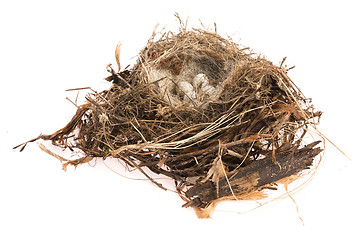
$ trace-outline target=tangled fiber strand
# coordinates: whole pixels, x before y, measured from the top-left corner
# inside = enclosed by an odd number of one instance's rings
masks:
[[[109,89],[99,93],[95,92],[86,96],[87,103],[79,107],[73,118],[65,127],[50,135],[42,135],[27,142],[31,142],[41,139],[50,141],[61,148],[80,149],[85,157],[72,161],[65,161],[64,167],[70,164],[76,166],[97,157],[106,158],[113,157],[121,160],[131,167],[137,169],[158,186],[164,188],[161,184],[150,177],[143,169],[147,168],[157,174],[162,174],[174,180],[178,193],[186,202],[184,207],[193,207],[197,212],[199,217],[209,217],[216,204],[224,199],[242,199],[252,193],[257,193],[268,188],[274,188],[277,181],[292,176],[296,176],[302,171],[311,167],[315,157],[322,151],[318,146],[320,140],[305,145],[303,140],[307,133],[308,127],[316,124],[322,112],[315,111],[311,103],[287,76],[287,70],[282,66],[275,66],[269,61],[212,32],[199,29],[188,30],[183,26],[179,33],[167,32],[153,35],[139,54],[136,64],[129,70],[120,71],[120,46],[117,47],[116,53],[119,71],[115,71],[108,65],[108,71],[112,74],[105,79],[114,83]]]

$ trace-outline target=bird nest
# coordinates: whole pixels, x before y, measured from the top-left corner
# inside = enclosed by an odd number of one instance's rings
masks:
[[[249,195],[258,193],[266,189],[274,189],[279,181],[299,174],[313,165],[314,159],[322,150],[318,147],[319,141],[303,143],[309,127],[316,124],[321,113],[315,110],[309,101],[288,77],[287,70],[283,65],[277,66],[228,39],[223,38],[216,33],[198,29],[189,30],[181,26],[179,33],[169,32],[154,33],[144,48],[140,52],[136,63],[129,69],[121,71],[119,58],[120,50],[118,45],[116,52],[119,72],[108,66],[108,71],[112,74],[105,79],[113,83],[109,90],[89,94],[84,105],[79,106],[73,118],[65,127],[50,135],[42,135],[28,142],[40,139],[51,141],[53,145],[72,150],[81,150],[83,157],[71,161],[45,150],[64,161],[64,167],[71,165],[76,166],[97,157],[105,159],[116,158],[142,173],[160,188],[165,188],[147,173],[146,168],[154,173],[165,175],[175,182],[176,190],[185,202],[184,207],[194,207],[199,217],[209,217],[218,202],[230,199],[244,199]]]

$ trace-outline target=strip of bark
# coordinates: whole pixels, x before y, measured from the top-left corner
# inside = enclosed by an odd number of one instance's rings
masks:
[[[261,160],[257,160],[245,167],[235,173],[228,173],[229,184],[225,177],[219,180],[219,189],[218,194],[214,183],[210,180],[202,184],[194,186],[187,191],[186,196],[192,200],[183,206],[185,207],[192,206],[203,208],[212,201],[222,197],[231,196],[232,194],[231,190],[238,196],[261,188],[269,184],[274,183],[279,180],[296,174],[311,167],[314,159],[322,150],[320,147],[314,148],[321,141],[316,141],[300,149],[297,149],[289,154],[276,154],[276,163],[274,163],[271,156],[265,158]]]

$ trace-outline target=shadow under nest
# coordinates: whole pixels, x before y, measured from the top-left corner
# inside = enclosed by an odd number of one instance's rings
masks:
[[[292,176],[296,176],[302,171],[311,167],[315,158],[322,150],[318,146],[319,140],[305,146],[303,139],[310,125],[315,125],[321,113],[314,110],[310,102],[287,76],[287,69],[281,65],[276,66],[266,59],[252,54],[250,50],[221,37],[215,33],[197,29],[190,30],[180,29],[180,33],[166,32],[160,35],[154,34],[140,53],[136,64],[130,69],[116,72],[109,65],[108,70],[112,75],[105,79],[114,83],[111,88],[102,92],[90,94],[86,97],[87,103],[79,107],[73,118],[65,127],[50,135],[42,135],[30,141],[42,139],[62,148],[80,149],[85,157],[64,163],[65,168],[68,164],[76,166],[97,157],[106,158],[111,157],[120,159],[130,166],[139,170],[158,186],[164,188],[142,170],[146,168],[157,174],[162,174],[174,180],[177,192],[185,202],[184,207],[193,207],[200,216],[209,217],[210,213],[202,214],[213,205],[222,200],[229,199],[240,199],[244,196],[270,188],[279,180]]]

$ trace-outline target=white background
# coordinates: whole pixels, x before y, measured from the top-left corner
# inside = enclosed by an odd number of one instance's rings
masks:
[[[1,84],[0,105],[0,239],[215,239],[292,239],[340,237],[344,239],[359,239],[358,157],[359,61],[360,50],[359,24],[360,20],[357,1],[233,1],[97,1],[34,1],[4,1],[0,3],[0,74]],[[217,23],[218,32],[223,36],[227,34],[278,64],[284,56],[288,56],[287,65],[297,67],[288,73],[292,79],[324,114],[319,128],[354,160],[348,160],[328,143],[324,163],[312,182],[303,190],[293,196],[297,203],[305,225],[299,220],[294,203],[288,198],[276,204],[245,214],[236,214],[243,202],[221,204],[211,220],[198,220],[192,210],[180,208],[183,202],[176,194],[159,189],[149,182],[130,180],[113,173],[100,161],[94,168],[86,164],[64,172],[58,160],[42,152],[35,144],[31,144],[21,153],[12,150],[13,146],[44,133],[51,133],[62,127],[70,120],[76,109],[65,98],[74,98],[74,93],[65,92],[65,89],[90,86],[97,90],[107,86],[103,78],[109,75],[104,68],[109,63],[115,64],[114,51],[117,41],[122,41],[121,60],[123,67],[133,62],[137,53],[146,43],[157,23],[172,30],[177,30],[178,24],[174,16],[176,11],[185,19],[189,16],[189,26],[200,27],[199,18],[206,25]],[[136,173],[121,172],[131,177],[142,177]]]

